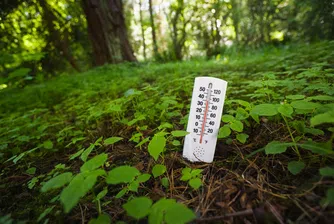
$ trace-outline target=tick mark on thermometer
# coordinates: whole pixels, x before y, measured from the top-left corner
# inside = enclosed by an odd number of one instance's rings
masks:
[[[210,103],[212,88],[212,83],[209,83],[207,93],[205,105],[204,117],[203,119],[201,131],[200,138],[200,144],[202,144],[203,136],[205,133],[204,134],[205,129],[205,126],[207,118],[208,109],[209,109],[208,107]]]

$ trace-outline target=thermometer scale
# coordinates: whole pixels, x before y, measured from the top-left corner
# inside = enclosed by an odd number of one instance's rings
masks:
[[[204,162],[211,163],[213,160],[222,113],[225,97],[227,86],[227,82],[221,79],[209,77],[197,77],[195,80],[192,96],[190,111],[188,121],[187,130],[190,134],[185,137],[183,152],[183,157],[184,157],[193,162]]]

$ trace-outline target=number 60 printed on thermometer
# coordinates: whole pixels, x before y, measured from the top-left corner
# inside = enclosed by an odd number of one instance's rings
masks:
[[[187,128],[188,135],[185,138],[183,153],[183,157],[184,157],[191,161],[205,162],[209,163],[213,161],[220,124],[226,92],[227,86],[227,82],[218,78],[206,77],[197,77],[195,80],[192,96],[190,111]]]

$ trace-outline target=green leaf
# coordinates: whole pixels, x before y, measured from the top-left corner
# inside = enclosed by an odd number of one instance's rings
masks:
[[[278,154],[282,153],[286,151],[288,147],[293,146],[293,143],[284,143],[277,141],[273,141],[271,142],[265,146],[265,150],[266,154]]]
[[[104,145],[110,145],[115,143],[123,139],[122,137],[111,137],[104,140]]]
[[[185,168],[183,168],[182,171],[182,176],[180,180],[185,181],[187,181],[191,179],[192,177],[191,173],[191,169],[187,167]]]
[[[106,181],[108,184],[112,184],[129,183],[133,181],[136,176],[140,175],[140,173],[135,167],[127,166],[120,166],[111,170],[108,175],[106,179]]]
[[[320,95],[316,96],[312,96],[307,98],[306,100],[311,100],[326,101],[334,101],[334,97],[333,96],[323,95]]]
[[[298,144],[299,147],[309,150],[314,153],[322,155],[326,155],[333,154],[333,150],[331,144],[332,146],[331,142],[322,143],[312,142],[314,141],[309,141],[307,142],[302,144]]]
[[[288,95],[287,97],[286,95],[286,99],[297,100],[303,99],[306,97],[303,95]]]
[[[334,123],[334,111],[330,111],[325,113],[319,114],[315,116],[310,119],[311,126],[314,126],[326,123]]]
[[[149,141],[150,138],[148,137],[144,139],[135,146],[136,147],[138,147],[144,144]]]
[[[334,168],[330,167],[326,167],[319,169],[320,174],[323,176],[325,176],[334,177]]]
[[[191,221],[196,218],[196,216],[194,212],[182,204],[176,203],[170,207],[166,210],[165,216],[165,220],[166,224],[182,224],[187,223]]]
[[[155,178],[159,176],[160,176],[166,172],[166,166],[165,166],[161,164],[157,164],[153,167],[152,172],[152,173],[154,177]]]
[[[49,150],[53,148],[53,144],[52,141],[48,140],[43,142],[43,146],[45,149],[49,149]]]
[[[27,175],[28,174],[33,175],[36,173],[36,168],[34,167],[32,167],[26,170]]]
[[[251,110],[250,115],[254,120],[255,121],[259,124],[260,123],[259,116],[258,114],[251,113],[253,112]]]
[[[74,177],[70,183],[66,188],[64,188],[60,195],[60,200],[63,204],[65,213],[68,213],[79,201],[81,197],[85,196],[90,189],[92,189],[95,184],[97,180],[97,177],[103,174],[105,170],[96,170],[89,172],[81,173]]]
[[[173,140],[172,143],[172,145],[176,146],[180,146],[181,144],[181,142],[177,140]]]
[[[305,163],[301,161],[292,161],[288,163],[288,169],[290,172],[291,173],[294,175],[296,175],[301,172],[301,170],[305,168]]]
[[[76,158],[81,155],[84,150],[85,149],[82,149],[80,150],[74,154],[70,156],[72,157],[69,158],[69,160],[72,160]]]
[[[95,200],[100,200],[104,197],[106,197],[104,196],[108,193],[108,189],[106,188],[100,192],[99,193],[96,197]]]
[[[41,192],[45,192],[50,190],[59,188],[65,185],[71,181],[72,177],[72,173],[71,172],[68,172],[61,174],[51,179],[45,183],[41,189]]]
[[[48,208],[43,211],[43,213],[41,213],[37,220],[37,222],[39,222],[45,218],[53,209],[55,206],[56,205],[53,206]],[[8,223],[6,224],[10,224],[12,223]],[[0,222],[1,224],[1,219]]]
[[[96,156],[91,159],[83,164],[80,169],[81,172],[90,171],[94,170],[98,168],[104,164],[107,161],[108,155],[104,153],[101,154]]]
[[[155,135],[150,142],[148,146],[148,151],[151,156],[156,160],[157,160],[159,156],[163,151],[165,147],[166,143],[166,140],[164,136],[161,136]]]
[[[280,105],[278,108],[278,112],[282,114],[282,115],[287,117],[291,117],[291,116],[293,112],[293,108],[288,104],[282,104],[284,105]]]
[[[290,105],[296,109],[303,110],[313,110],[320,107],[321,105],[317,103],[310,102],[305,100],[300,100],[298,101],[293,101]]]
[[[218,138],[225,138],[229,136],[230,136],[231,132],[231,130],[229,126],[230,125],[225,125],[219,129]]]
[[[194,178],[189,181],[189,184],[193,189],[197,190],[202,184],[201,179],[199,178]]]
[[[125,195],[128,191],[128,190],[129,189],[125,188],[123,189],[119,192],[118,193],[118,194],[114,197],[118,199]]]
[[[141,175],[137,177],[137,181],[140,183],[143,183],[147,181],[151,178],[151,175],[149,174],[141,174]]]
[[[83,162],[87,162],[86,161],[89,155],[94,148],[95,146],[94,144],[90,144],[90,145],[81,155],[81,157],[80,157]]]
[[[173,125],[167,122],[166,122],[162,124],[158,127],[159,130],[166,129],[164,128],[168,129],[173,128]]]
[[[136,181],[132,181],[128,186],[128,190],[134,192],[138,192],[139,184],[139,182],[135,180]]]
[[[145,217],[149,214],[151,206],[152,206],[152,201],[150,198],[144,197],[137,197],[139,198],[135,198],[129,201],[122,206],[126,211],[128,215],[138,220]]]
[[[176,204],[176,201],[173,199],[168,199],[162,198],[154,204],[151,208],[151,209],[148,220],[149,222],[149,224],[159,224],[163,223],[164,215],[166,211],[167,210],[175,204]]]
[[[201,169],[193,169],[190,173],[192,177],[198,177],[201,173],[203,170]]]
[[[326,193],[326,203],[328,203],[330,205],[334,205],[334,189],[333,187],[329,189],[328,189]]]
[[[248,112],[244,109],[240,107],[238,109],[237,107],[236,119],[239,120],[243,120],[248,118],[249,116]]]
[[[243,123],[241,121],[235,120],[234,122],[230,124],[230,128],[235,131],[240,132],[244,131],[243,130]]]
[[[322,130],[314,128],[306,128],[304,129],[306,134],[307,133],[314,135],[324,135],[324,132]]]
[[[97,219],[91,219],[88,224],[110,224],[111,222],[111,217],[110,219],[109,215],[105,214],[100,214],[102,215],[99,215]]]
[[[172,136],[177,137],[181,137],[185,136],[189,134],[189,132],[181,130],[175,130],[177,131],[173,131],[171,132]]]
[[[167,177],[163,177],[161,180],[161,184],[166,188],[170,187],[169,186],[169,181]]]
[[[222,121],[226,123],[232,122],[236,119],[231,115],[223,115],[222,117]]]
[[[255,114],[259,116],[273,116],[277,114],[278,112],[276,108],[276,105],[272,104],[258,104],[260,105],[256,105],[251,111],[252,114]]]
[[[240,142],[244,144],[247,140],[248,137],[250,137],[246,134],[242,133],[241,134],[237,134],[236,139]]]

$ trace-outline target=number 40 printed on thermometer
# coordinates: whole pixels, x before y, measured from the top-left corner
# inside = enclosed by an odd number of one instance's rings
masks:
[[[218,78],[206,77],[197,77],[195,80],[192,96],[190,111],[188,122],[187,130],[190,134],[187,135],[185,139],[183,151],[183,157],[184,157],[191,161],[205,162],[209,163],[213,161],[217,139],[223,108],[227,86],[227,82]]]

